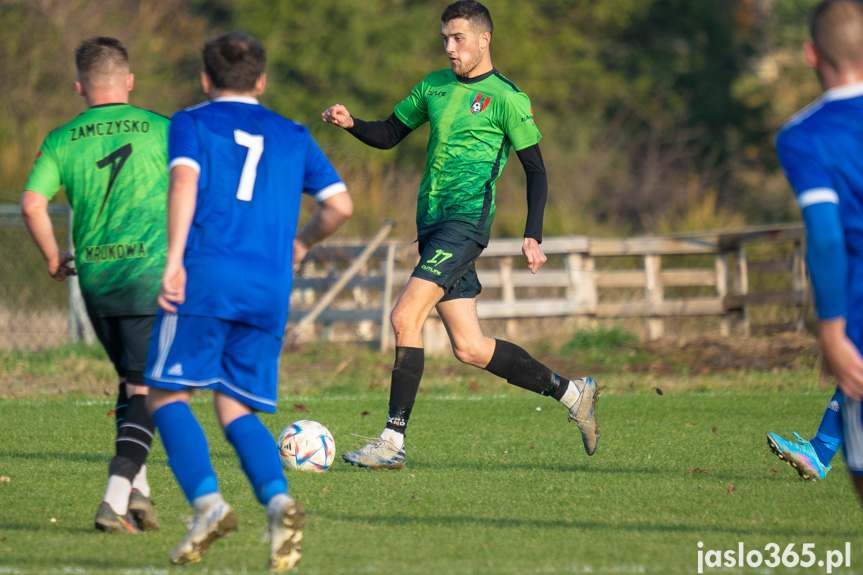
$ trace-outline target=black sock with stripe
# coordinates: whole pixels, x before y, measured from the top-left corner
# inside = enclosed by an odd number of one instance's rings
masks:
[[[109,465],[109,475],[116,475],[127,478],[131,482],[142,466],[146,461],[155,432],[155,427],[146,406],[146,395],[136,394],[129,398],[124,420],[119,423],[116,441],[116,454]]]
[[[389,410],[386,428],[391,429],[399,433],[404,434],[418,391],[424,369],[424,348],[397,347],[390,392]]]
[[[508,383],[539,394],[554,397],[557,401],[561,399],[566,390],[568,381],[552,371],[546,366],[538,361],[522,348],[505,340],[496,339],[495,349],[491,359],[484,369],[497,376],[506,379]]]

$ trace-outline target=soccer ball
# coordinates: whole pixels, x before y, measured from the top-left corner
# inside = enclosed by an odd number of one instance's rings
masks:
[[[301,420],[293,423],[284,429],[280,435],[278,441],[281,461],[284,468],[289,471],[298,470],[303,471],[322,472],[327,470],[333,462],[335,454],[335,444],[331,433],[325,426],[318,422],[310,420]]]

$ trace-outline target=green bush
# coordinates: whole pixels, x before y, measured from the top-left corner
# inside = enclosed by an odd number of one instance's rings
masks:
[[[604,327],[594,330],[579,330],[575,332],[568,342],[561,347],[560,352],[566,354],[594,352],[595,353],[604,353],[639,344],[639,337],[616,326],[611,328]]]

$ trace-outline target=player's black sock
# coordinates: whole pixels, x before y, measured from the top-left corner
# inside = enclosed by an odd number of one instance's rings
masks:
[[[392,375],[388,417],[386,427],[399,433],[404,434],[418,391],[424,368],[424,348],[397,347],[394,367]]]
[[[509,383],[530,391],[555,398],[559,401],[566,390],[566,380],[535,359],[522,348],[507,341],[496,339],[495,349],[491,359],[484,369],[497,376],[506,379]]]
[[[125,418],[128,407],[128,398],[125,381],[122,381],[119,386],[117,401],[115,408],[115,417],[116,431],[119,432],[120,425]]]
[[[109,475],[117,475],[127,478],[131,483],[141,466],[145,463],[154,435],[154,425],[146,406],[146,395],[137,394],[129,397],[125,420],[120,423],[116,441],[116,454],[109,465]]]

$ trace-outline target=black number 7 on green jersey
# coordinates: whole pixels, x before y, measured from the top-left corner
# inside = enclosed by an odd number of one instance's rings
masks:
[[[108,166],[111,167],[108,185],[98,214],[94,225],[98,222],[103,211],[116,179],[133,150],[131,143],[128,143],[96,162],[97,168],[102,169]]]

